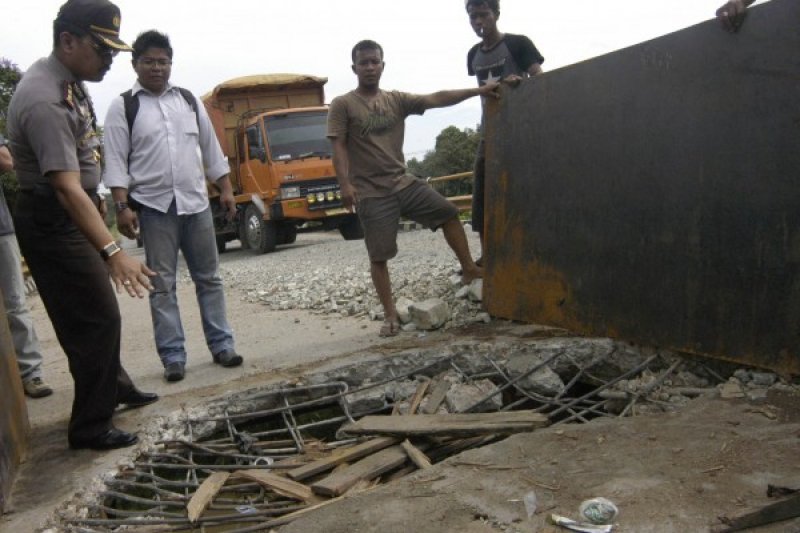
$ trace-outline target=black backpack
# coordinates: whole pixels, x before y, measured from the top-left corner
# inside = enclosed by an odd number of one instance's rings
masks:
[[[122,93],[121,93],[124,103],[125,114],[128,126],[129,134],[132,134],[132,130],[139,108],[139,104],[138,93],[134,96],[131,89]],[[198,107],[197,101],[193,94],[188,90],[181,87],[177,87],[180,93],[191,107],[195,114],[198,126],[198,132],[200,127]]]

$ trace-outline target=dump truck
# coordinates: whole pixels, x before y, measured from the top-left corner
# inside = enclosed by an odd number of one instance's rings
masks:
[[[345,240],[363,239],[363,232],[356,215],[344,208],[332,160],[332,148],[326,133],[328,108],[324,103],[324,88],[327,78],[300,74],[260,74],[232,79],[218,85],[202,99],[231,168],[230,177],[237,206],[236,215],[232,221],[227,220],[220,207],[217,189],[210,185],[210,195],[219,251],[223,252],[228,241],[239,239],[243,247],[258,253],[272,252],[277,245],[294,243],[300,225],[320,226],[324,229],[338,229]]]

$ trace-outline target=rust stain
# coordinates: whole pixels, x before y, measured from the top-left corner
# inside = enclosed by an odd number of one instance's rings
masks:
[[[492,220],[486,238],[490,266],[486,279],[486,305],[491,315],[507,318],[563,327],[579,332],[589,331],[589,326],[583,323],[571,312],[573,296],[570,285],[565,275],[557,269],[538,260],[528,248],[531,244],[531,237],[524,225],[506,208],[505,199],[510,197],[511,181],[507,171],[502,171],[496,183],[499,193],[492,197],[486,213],[505,213]]]

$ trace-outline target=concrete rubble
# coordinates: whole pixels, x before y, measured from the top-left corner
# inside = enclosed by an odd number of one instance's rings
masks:
[[[345,243],[352,248],[351,253],[332,254],[321,267],[319,258],[299,249],[291,251],[297,258],[296,265],[290,269],[264,261],[253,267],[232,268],[222,265],[221,274],[227,286],[242,292],[244,301],[264,304],[273,310],[307,310],[313,313],[345,318],[349,317],[380,321],[384,319],[383,312],[373,287],[363,243],[357,242]],[[403,325],[411,323],[406,311],[411,304],[418,305],[429,299],[439,299],[446,303],[448,312],[439,328],[448,329],[472,323],[486,323],[492,319],[481,308],[482,281],[478,280],[466,285],[462,285],[458,262],[440,236],[426,231],[412,231],[399,235],[400,254],[389,263],[393,292]],[[413,241],[417,255],[405,254],[404,240]],[[418,325],[404,330],[429,329]],[[187,280],[189,275],[183,271],[182,277]]]
[[[152,451],[160,440],[203,440],[225,429],[225,417],[272,409],[293,389],[320,390],[307,393],[307,400],[334,390],[347,390],[347,404],[353,417],[397,407],[400,414],[406,412],[419,385],[427,380],[447,380],[451,385],[439,412],[496,411],[506,404],[509,397],[539,404],[545,413],[561,410],[556,419],[571,413],[562,402],[594,390],[586,418],[615,418],[621,414],[637,416],[682,410],[698,395],[758,399],[775,390],[800,395],[800,387],[768,372],[712,366],[671,353],[604,338],[555,336],[548,338],[456,342],[433,349],[404,349],[387,357],[385,352],[368,353],[360,363],[317,371],[287,383],[235,393],[203,405],[188,407],[152,421],[133,454]],[[361,254],[345,253],[331,257],[322,268],[317,257],[305,257],[302,249],[293,250],[297,267],[275,266],[268,260],[253,262],[251,267],[222,270],[227,285],[243,294],[244,299],[266,305],[275,310],[302,309],[332,317],[383,321],[383,312],[375,296],[363,248]],[[424,231],[416,236],[401,235],[400,250],[404,239],[413,238],[427,242],[428,249],[409,256],[401,254],[390,265],[399,314],[407,331],[435,327],[447,329],[472,323],[492,321],[480,306],[482,282],[461,287],[456,263],[439,236]],[[68,500],[51,520],[53,533],[66,531],[63,520],[87,518],[116,472],[110,472]],[[449,310],[423,325],[413,315],[427,301]],[[475,499],[476,512],[505,527],[516,520],[499,512],[496,506],[481,507]],[[501,494],[506,505],[524,493]],[[132,468],[133,458],[118,465],[121,470]],[[593,445],[603,444],[600,435]],[[587,406],[577,403],[574,410]]]
[[[560,406],[558,398],[574,397],[591,387],[597,386],[591,419],[605,412],[613,418],[622,413],[642,415],[681,409],[699,395],[724,395],[735,389],[743,396],[749,391],[780,390],[800,394],[800,387],[786,382],[774,374],[740,369],[711,369],[693,360],[685,360],[670,352],[660,353],[607,339],[590,339],[578,337],[556,337],[541,339],[504,340],[491,343],[476,341],[454,343],[443,348],[403,350],[389,357],[377,353],[366,361],[314,373],[289,383],[235,393],[205,405],[179,411],[154,421],[135,452],[149,453],[159,441],[195,441],[211,438],[218,442],[220,432],[225,430],[228,416],[238,417],[278,409],[291,397],[294,402],[306,402],[340,392],[344,394],[349,411],[356,418],[367,413],[407,413],[412,398],[425,382],[447,381],[450,385],[439,413],[497,412],[513,397],[523,398],[527,395],[547,413]],[[104,485],[114,474],[110,473],[63,505],[56,522],[66,518],[76,523],[88,519],[99,495],[107,489]],[[639,369],[646,362],[647,367],[623,380],[618,378]],[[119,464],[122,469],[133,469],[132,463]],[[495,511],[487,509],[487,517]]]

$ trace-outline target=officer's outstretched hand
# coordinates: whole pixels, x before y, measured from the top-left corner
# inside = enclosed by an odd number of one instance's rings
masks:
[[[137,296],[142,299],[147,293],[147,291],[153,291],[153,286],[149,278],[156,276],[156,273],[139,261],[127,255],[124,251],[120,251],[109,258],[106,263],[108,267],[110,275],[116,287],[117,293],[122,293],[123,287],[131,297]]]

